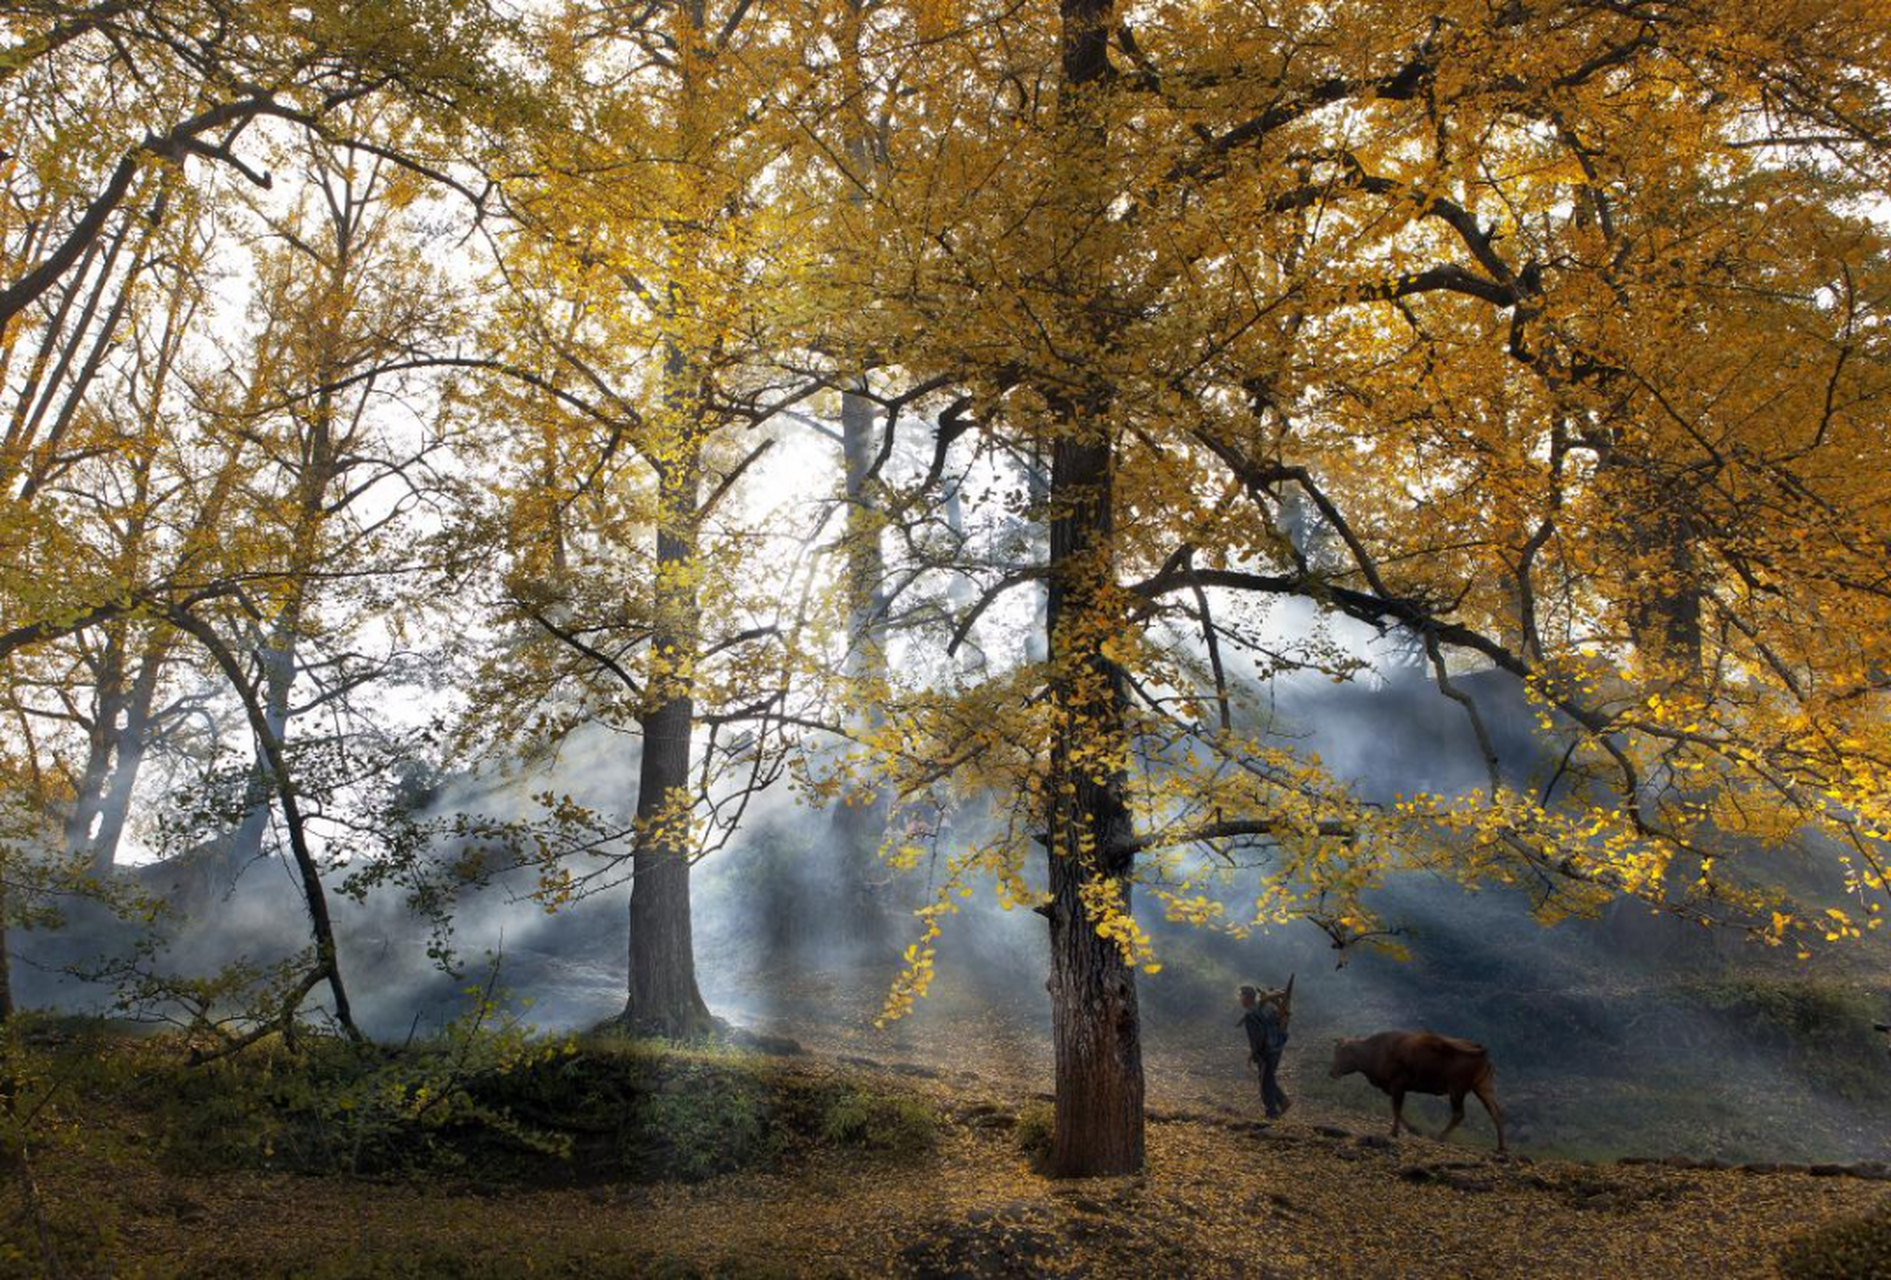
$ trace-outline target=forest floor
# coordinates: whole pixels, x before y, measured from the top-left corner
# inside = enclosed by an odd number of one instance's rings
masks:
[[[1042,1139],[1045,1103],[1012,1080],[958,1066],[835,1056],[621,1050],[639,1073],[631,1106],[658,1102],[679,1159],[726,1147],[727,1116],[747,1117],[753,1137],[734,1171],[689,1181],[591,1171],[574,1177],[491,1177],[488,1165],[383,1164],[378,1172],[294,1172],[232,1153],[294,1138],[245,1113],[261,1097],[283,1107],[306,1104],[279,1069],[239,1107],[225,1108],[180,1074],[177,1046],[151,1041],[115,1045],[54,1035],[39,1061],[46,1077],[72,1079],[49,1092],[29,1177],[0,1184],[0,1275],[392,1277],[577,1276],[735,1277],[838,1276],[1445,1276],[1778,1276],[1784,1249],[1794,1276],[1886,1274],[1883,1231],[1851,1258],[1820,1266],[1803,1241],[1825,1223],[1891,1219],[1891,1183],[1828,1166],[1763,1170],[1560,1162],[1494,1154],[1486,1132],[1451,1145],[1333,1120],[1317,1101],[1270,1125],[1233,1106],[1153,1107],[1143,1177],[1063,1182],[1037,1173],[1031,1151]],[[611,1065],[617,1051],[584,1041],[546,1068],[567,1081]]]

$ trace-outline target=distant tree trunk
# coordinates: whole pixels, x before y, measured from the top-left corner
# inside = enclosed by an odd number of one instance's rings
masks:
[[[291,536],[287,566],[288,596],[257,653],[264,677],[263,710],[273,740],[287,751],[292,693],[298,674],[298,652],[304,640],[314,575],[323,560],[323,535],[337,508],[331,507],[352,430],[340,412],[334,384],[359,357],[350,345],[349,326],[357,319],[350,310],[356,286],[358,211],[352,200],[332,210],[328,227],[333,253],[320,260],[328,273],[319,297],[333,309],[318,315],[311,337],[315,390],[309,398],[304,433],[296,441]],[[260,759],[250,785],[247,810],[228,847],[228,865],[233,876],[259,856],[270,813],[270,783]]]
[[[123,735],[118,723],[124,700],[122,669],[114,638],[95,670],[95,695],[87,744],[86,762],[75,785],[73,803],[64,823],[63,842],[68,853],[75,858],[84,857],[93,872],[100,871],[94,845],[94,832],[114,759]],[[102,871],[110,872],[109,860]]]
[[[11,986],[8,915],[10,907],[7,886],[9,870],[7,854],[0,852],[0,1113],[10,1118],[15,1114],[17,1087],[13,1039],[15,1007]]]
[[[151,726],[151,710],[170,643],[169,633],[157,626],[140,632],[137,622],[123,617],[105,625],[105,646],[94,668],[95,712],[87,765],[65,836],[69,852],[85,859],[90,873],[99,878],[112,873]],[[149,437],[158,434],[169,384],[181,352],[191,291],[182,275],[170,293],[157,355],[140,373],[147,388],[138,428]],[[144,580],[150,570],[148,538],[153,508],[153,452],[138,450],[132,457],[133,488],[120,536],[114,575],[126,583]],[[214,527],[230,482],[228,465],[219,472],[193,533],[198,535]],[[100,350],[74,394],[81,394],[104,353]],[[141,246],[131,269],[135,279],[145,258]],[[62,423],[76,410],[76,398],[61,414]],[[128,287],[115,305],[115,312],[129,300]],[[105,332],[117,329],[115,318]]]
[[[124,720],[118,731],[113,768],[96,805],[97,821],[90,848],[91,869],[95,875],[109,874],[116,866],[116,855],[123,838],[138,777],[152,730],[152,710],[163,660],[155,643],[147,654],[124,707]]]
[[[882,516],[870,476],[878,451],[878,434],[874,429],[874,404],[864,396],[851,391],[843,394],[841,411],[847,504],[846,569],[848,644],[845,672],[850,688],[866,691],[865,706],[855,714],[854,730],[873,732],[882,722],[879,693],[887,676],[884,561],[881,539]],[[843,916],[844,941],[868,947],[886,943],[890,932],[885,904],[876,890],[879,850],[885,835],[888,803],[879,787],[865,787],[835,809],[832,826],[840,852],[839,865],[848,900]]]
[[[295,527],[290,555],[288,598],[257,652],[263,678],[261,710],[273,740],[287,749],[291,700],[298,673],[298,657],[311,577],[319,561],[321,529],[328,516],[327,501],[334,474],[332,395],[324,390],[315,399],[315,417],[305,463],[296,487]],[[245,813],[227,846],[226,865],[232,879],[261,855],[263,836],[268,826],[273,781],[267,762],[259,757],[249,783]]]
[[[332,999],[334,1017],[350,1040],[364,1039],[353,1020],[351,1004],[344,982],[339,953],[318,864],[309,842],[282,742],[270,721],[265,702],[245,676],[240,660],[209,625],[183,609],[173,608],[166,613],[173,625],[197,639],[212,658],[241,702],[255,742],[255,748],[282,808],[291,856],[299,875],[316,951],[316,973],[328,983]]]
[[[948,530],[957,544],[962,544],[965,534],[961,482],[955,478],[947,481],[944,486],[942,512]],[[958,664],[963,671],[982,672],[987,669],[989,660],[977,637],[977,627],[973,626],[959,650]],[[947,589],[949,602],[955,615],[961,615],[975,604],[978,592],[971,578],[956,574]]]
[[[690,893],[693,795],[691,773],[694,708],[692,691],[700,609],[695,574],[700,445],[693,437],[660,467],[655,606],[648,710],[640,718],[642,746],[630,906],[629,991],[622,1022],[633,1032],[682,1039],[705,1034],[716,1025],[699,991],[695,968]]]
[[[85,858],[89,874],[99,878],[112,874],[151,727],[151,712],[164,659],[164,646],[156,639],[147,645],[135,678],[125,687],[122,648],[116,635],[98,669],[96,703],[86,765],[65,828],[66,848],[76,858]]]
[[[264,677],[263,710],[271,732],[278,742],[286,742],[289,716],[289,700],[296,679],[297,630],[301,613],[301,588],[293,587],[294,598],[258,654]],[[225,864],[232,879],[261,855],[263,838],[269,823],[273,785],[266,760],[257,758],[245,794],[245,810],[226,847]]]
[[[1057,717],[1049,770],[1048,858],[1056,1112],[1050,1167],[1060,1177],[1132,1174],[1144,1163],[1144,1087],[1135,970],[1116,941],[1098,934],[1098,899],[1113,896],[1115,910],[1129,910],[1132,824],[1120,751],[1125,740],[1126,676],[1105,647],[1126,625],[1114,574],[1113,535],[1114,454],[1108,390],[1098,386],[1080,399],[1054,392],[1046,395],[1053,428],[1047,621],[1052,701]],[[1108,138],[1099,100],[1108,76],[1107,45],[1112,23],[1112,0],[1063,0],[1061,117],[1068,160],[1078,183],[1095,176]],[[1108,268],[1073,250],[1076,323],[1100,338]],[[1100,192],[1082,191],[1070,225],[1080,238],[1101,221]]]
[[[870,388],[864,375],[843,392],[840,413],[845,476],[847,648],[844,673],[850,689],[865,693],[850,726],[856,732],[873,733],[882,723],[881,699],[887,674],[885,572],[882,532],[884,518],[873,473],[882,440],[875,428],[875,404],[864,394]],[[880,787],[862,786],[833,812],[832,827],[838,850],[837,868],[846,901],[841,911],[838,941],[866,948],[884,947],[891,935],[886,905],[879,891],[879,851],[885,836],[889,805]],[[877,163],[867,79],[863,71],[862,37],[869,0],[845,0],[840,30],[842,103],[849,120],[844,130],[845,152],[855,180],[846,186],[845,199],[854,206],[864,205]]]

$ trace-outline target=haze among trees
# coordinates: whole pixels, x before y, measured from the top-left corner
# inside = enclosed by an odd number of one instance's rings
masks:
[[[1868,941],[1885,921],[1891,820],[1891,13],[1874,0],[1335,0],[1331,3],[652,0],[620,5],[448,0],[14,0],[0,8],[0,775],[0,930],[56,930],[78,903],[144,911],[135,867],[160,858],[195,867],[206,929],[229,882],[259,861],[293,868],[310,935],[289,960],[206,987],[134,962],[119,981],[199,1014],[205,1055],[236,1053],[321,1014],[357,1038],[331,898],[406,895],[448,931],[455,887],[526,869],[548,908],[629,883],[624,1031],[692,1041],[727,1033],[699,988],[690,874],[706,858],[741,861],[751,804],[788,793],[827,812],[822,848],[852,887],[834,945],[887,946],[885,1022],[924,998],[964,893],[1043,916],[1054,1055],[1053,1173],[1130,1174],[1146,1160],[1139,975],[1160,969],[1150,916],[1229,933],[1318,929],[1342,953],[1401,945],[1381,890],[1409,874],[1510,891],[1547,924],[1626,900],[1799,953]],[[1270,724],[1276,681],[1375,678],[1356,636],[1401,646],[1464,718],[1490,768],[1481,788],[1374,799]],[[529,815],[482,811],[467,780],[526,773],[604,741],[617,799],[603,808],[546,783]],[[1509,768],[1483,689],[1528,700],[1548,767]],[[1781,893],[1776,865],[1813,860],[1843,887],[1814,907]],[[889,918],[884,879],[927,863],[937,897]],[[1221,875],[1259,868],[1259,898],[1230,905]],[[0,946],[0,1024],[13,1017]]]

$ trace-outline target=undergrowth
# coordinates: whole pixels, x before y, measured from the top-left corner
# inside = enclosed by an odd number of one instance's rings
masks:
[[[779,1060],[717,1047],[684,1048],[617,1037],[543,1038],[488,1009],[405,1047],[363,1046],[304,1032],[292,1047],[273,1037],[236,1056],[194,1065],[174,1036],[130,1037],[103,1024],[66,1021],[27,1032],[26,1106],[41,1115],[46,1141],[84,1122],[91,1151],[110,1157],[113,1144],[135,1143],[173,1173],[257,1169],[317,1174],[561,1185],[607,1181],[697,1181],[745,1169],[773,1169],[824,1146],[906,1157],[930,1149],[942,1122],[930,1103],[889,1084],[869,1088],[787,1069]]]

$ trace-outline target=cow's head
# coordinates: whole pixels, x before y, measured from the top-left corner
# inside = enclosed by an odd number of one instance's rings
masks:
[[[1334,1054],[1329,1074],[1330,1078],[1337,1078],[1360,1071],[1364,1065],[1361,1060],[1360,1049],[1361,1042],[1357,1040],[1339,1039],[1334,1042]]]

